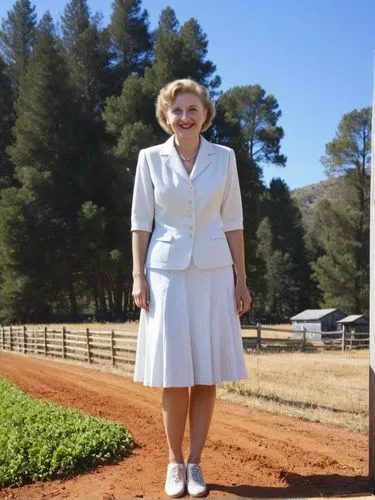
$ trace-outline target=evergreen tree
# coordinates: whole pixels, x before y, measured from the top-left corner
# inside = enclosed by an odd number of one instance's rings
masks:
[[[358,239],[358,229],[361,225],[362,214],[359,208],[358,193],[351,180],[345,178],[342,187],[341,198],[336,200],[323,199],[319,202],[315,216],[313,228],[313,236],[322,250],[321,254],[312,265],[319,288],[322,293],[322,306],[338,308],[349,314],[362,313],[368,313],[369,285],[369,213],[365,213],[365,239],[362,243]],[[357,257],[359,252],[364,256],[358,269]],[[370,180],[368,175],[367,180],[367,196],[369,196]],[[346,177],[354,174],[350,173]]]
[[[281,116],[281,112],[276,99],[272,94],[267,95],[264,89],[259,85],[249,85],[245,86],[232,88],[220,96],[219,105],[227,123],[237,128],[241,133],[241,139],[246,144],[250,158],[260,166],[270,164],[281,166],[285,166],[286,162],[286,157],[280,153],[280,142],[284,135],[283,129],[277,123]]]
[[[44,29],[40,31],[37,43],[21,85],[16,105],[17,119],[14,128],[14,143],[10,148],[10,153],[20,187],[7,190],[3,193],[0,209],[1,231],[1,254],[6,257],[6,266],[2,274],[3,286],[0,292],[3,316],[20,320],[45,320],[51,317],[54,302],[68,296],[72,317],[77,315],[77,303],[73,277],[75,269],[75,221],[80,202],[76,144],[78,124],[74,112],[72,91],[67,83],[68,77],[66,67],[59,53],[50,18],[47,14],[43,23]]]
[[[9,156],[7,152],[7,147],[10,145],[12,138],[11,130],[14,122],[13,99],[13,94],[10,80],[5,73],[5,64],[0,57],[0,189],[10,186],[12,182],[13,172],[13,168],[11,164]]]
[[[145,73],[146,83],[151,92],[157,93],[162,86],[175,79],[186,78],[192,78],[208,88],[213,94],[221,82],[219,77],[214,75],[216,67],[212,62],[206,59],[208,43],[207,37],[196,20],[192,19],[188,20],[181,28],[174,11],[170,7],[166,7],[161,13],[159,20],[158,26],[155,32],[154,63],[152,67],[147,69]]]
[[[125,301],[129,300],[131,289],[131,257],[130,220],[131,202],[137,157],[140,149],[156,143],[156,139],[154,131],[155,125],[154,103],[149,94],[145,89],[144,80],[133,74],[125,81],[121,95],[117,97],[110,97],[107,101],[104,117],[108,133],[112,135],[115,141],[114,145],[109,154],[108,161],[112,167],[111,204],[107,212],[111,251],[111,264],[114,295],[117,299],[115,301],[115,308],[117,316],[122,311],[123,293],[125,288]],[[149,124],[152,118],[153,123]]]
[[[82,107],[82,111],[88,122],[87,126],[91,129],[92,121],[100,119],[100,113],[104,107],[104,100],[107,96],[106,80],[109,74],[110,57],[109,50],[105,42],[105,38],[98,28],[98,20],[92,17],[86,0],[72,0],[65,8],[61,26],[63,36],[62,41],[67,62],[71,81],[77,92],[77,101]]]
[[[8,14],[7,19],[3,21],[0,33],[0,54],[4,60],[6,65],[8,75],[16,91],[18,90],[21,79],[25,73],[29,58],[32,52],[35,39],[35,33],[36,19],[35,6],[31,6],[30,0],[17,0],[12,10]]]
[[[141,0],[114,0],[112,4],[112,10],[111,21],[108,27],[108,31],[110,39],[113,59],[113,77],[115,84],[113,93],[119,96],[123,83],[127,77],[134,73],[143,77],[144,68],[150,61],[152,45],[151,36],[149,32],[149,23],[147,10],[142,10],[141,4]]]
[[[293,199],[285,182],[280,179],[273,179],[263,201],[263,212],[265,216],[260,225],[257,233],[259,244],[258,249],[266,267],[266,286],[265,303],[269,313],[287,318],[299,311],[309,306],[309,299],[310,277],[304,238],[304,231],[301,212]]]
[[[322,158],[327,174],[332,175],[344,174],[343,191],[341,199],[333,203],[325,202],[321,206],[317,217],[320,225],[320,241],[325,253],[321,256],[313,267],[323,294],[324,303],[333,307],[341,307],[349,313],[362,313],[368,311],[369,267],[369,171],[371,148],[371,108],[368,107],[345,114],[339,124],[336,136],[331,142],[326,145],[326,155]]]
[[[194,79],[209,89],[212,95],[216,95],[215,91],[221,85],[221,80],[218,75],[214,76],[216,68],[212,61],[206,59],[208,50],[208,42],[207,35],[203,32],[201,27],[196,19],[192,18],[181,26],[180,35],[182,43],[182,52],[181,59],[188,69],[189,73],[189,77]]]
[[[280,142],[283,136],[283,129],[277,126],[277,121],[281,115],[276,99],[272,96],[267,96],[265,90],[258,85],[250,85],[242,87],[235,87],[223,93],[219,98],[217,104],[217,115],[211,137],[213,141],[232,147],[236,153],[242,196],[245,228],[247,271],[250,286],[255,290],[255,294],[261,294],[262,270],[264,265],[257,250],[257,242],[256,233],[262,216],[260,208],[264,189],[261,180],[262,171],[261,167],[266,164],[285,165],[286,159],[280,152]]]

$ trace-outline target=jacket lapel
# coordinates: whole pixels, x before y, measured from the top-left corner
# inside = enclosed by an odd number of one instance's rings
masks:
[[[195,164],[190,176],[183,165],[174,145],[174,136],[171,136],[163,145],[160,154],[166,166],[167,166],[183,177],[192,180],[196,179],[213,161],[215,153],[214,149],[211,143],[201,136],[201,144]]]
[[[163,145],[162,150],[161,148],[160,154],[165,165],[172,169],[178,174],[183,177],[189,179],[189,175],[183,165],[175,147],[174,146],[174,136],[171,136]]]
[[[201,135],[201,144],[199,152],[197,157],[196,162],[190,176],[190,179],[193,180],[203,173],[203,171],[214,161],[215,151],[213,145],[203,137]]]

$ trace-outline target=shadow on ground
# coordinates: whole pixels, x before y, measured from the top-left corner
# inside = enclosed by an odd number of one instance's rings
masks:
[[[295,473],[284,472],[280,475],[280,479],[285,480],[286,487],[271,487],[241,484],[229,486],[215,483],[208,484],[210,494],[215,495],[215,492],[224,492],[232,495],[249,498],[293,498],[302,497],[306,498],[324,496],[340,496],[344,497],[350,495],[371,495],[375,494],[375,490],[374,485],[371,485],[368,478],[364,476],[346,476],[337,474],[325,475],[324,474],[303,476]]]

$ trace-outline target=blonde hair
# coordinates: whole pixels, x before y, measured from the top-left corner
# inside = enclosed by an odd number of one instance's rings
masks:
[[[169,107],[175,99],[179,93],[191,93],[196,95],[201,100],[202,104],[207,111],[207,116],[202,126],[201,131],[204,132],[209,128],[215,115],[215,104],[211,101],[208,90],[203,86],[191,79],[178,79],[169,83],[161,89],[156,101],[156,116],[160,125],[168,134],[172,135],[173,131],[166,121],[166,114]]]

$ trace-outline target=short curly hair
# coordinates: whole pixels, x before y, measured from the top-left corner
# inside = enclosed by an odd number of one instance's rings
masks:
[[[160,91],[156,101],[156,116],[160,125],[168,134],[172,135],[174,132],[168,124],[166,118],[166,114],[167,110],[178,94],[183,93],[191,93],[196,95],[201,100],[202,104],[207,111],[207,116],[205,121],[202,126],[201,131],[202,132],[206,131],[212,123],[215,113],[215,104],[211,101],[208,90],[197,82],[191,79],[179,79],[171,82],[164,86]]]

